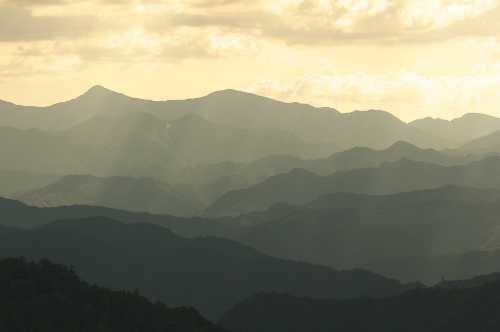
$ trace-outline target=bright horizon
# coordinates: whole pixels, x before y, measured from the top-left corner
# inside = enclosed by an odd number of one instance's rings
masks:
[[[246,2],[235,0],[192,0],[188,1],[162,0],[0,0],[0,99],[20,105],[46,106],[76,98],[96,84],[131,97],[152,100],[177,100],[201,97],[215,91],[229,89],[244,91],[285,102],[298,102],[320,107],[332,107],[345,114],[356,110],[380,109],[391,113],[405,122],[427,117],[451,120],[467,113],[482,113],[498,117],[500,113],[500,2],[492,0],[394,1],[373,0],[355,1],[350,0],[256,1],[250,7]]]

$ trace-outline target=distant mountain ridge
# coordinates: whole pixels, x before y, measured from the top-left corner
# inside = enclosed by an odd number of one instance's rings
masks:
[[[334,142],[346,150],[355,146],[365,146],[377,149],[383,149],[400,140],[404,140],[423,148],[431,147],[437,149],[454,148],[473,138],[485,135],[500,129],[500,124],[497,118],[477,115],[467,115],[454,122],[459,124],[458,128],[475,133],[471,136],[445,135],[446,131],[431,129],[427,131],[420,128],[428,124],[432,127],[434,122],[428,120],[406,124],[387,112],[374,110],[361,112],[341,113],[331,108],[316,108],[306,104],[280,102],[272,99],[230,89],[215,92],[203,97],[184,100],[152,101],[129,97],[100,86],[94,86],[82,95],[74,99],[46,107],[31,107],[19,106],[5,102],[0,103],[0,125],[11,126],[23,130],[37,127],[43,130],[66,130],[95,116],[123,117],[132,112],[146,112],[167,121],[194,113],[198,114],[211,122],[245,128],[254,128],[270,127],[283,130],[291,130],[310,142]]]
[[[450,120],[437,119],[429,117],[422,119],[414,120],[408,124],[414,127],[430,133],[442,136],[451,140],[464,140],[469,141],[499,130],[500,122],[500,118],[478,113],[467,113],[461,117]]]
[[[210,217],[233,216],[252,211],[264,211],[277,202],[283,202],[297,205],[306,203],[320,196],[330,193],[346,191],[346,192],[381,195],[421,189],[431,189],[451,184],[480,188],[500,188],[500,157],[496,156],[464,165],[447,167],[429,163],[416,162],[403,158],[393,163],[385,162],[376,168],[359,169],[345,172],[337,172],[327,177],[323,177],[301,169],[296,169],[284,174],[277,175],[249,188],[228,192],[204,210],[202,216]]]

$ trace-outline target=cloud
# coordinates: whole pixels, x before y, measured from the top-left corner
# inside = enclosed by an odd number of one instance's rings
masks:
[[[396,110],[422,108],[432,108],[437,107],[457,111],[477,107],[482,101],[482,90],[487,87],[500,88],[500,78],[498,73],[484,75],[457,77],[446,76],[429,78],[414,72],[404,70],[394,71],[388,73],[371,75],[360,72],[343,76],[339,75],[335,68],[328,66],[318,71],[311,71],[294,79],[290,82],[284,83],[272,78],[261,79],[252,84],[247,91],[284,101],[295,101],[308,103],[318,106],[330,106],[345,111],[351,111],[357,109],[383,109],[392,111]]]
[[[98,18],[89,15],[81,16],[52,17],[50,16],[33,16],[28,9],[11,6],[0,6],[0,41],[24,41],[47,40],[53,39],[58,37],[75,38],[92,35],[98,31],[101,32],[105,26]]]
[[[59,37],[73,39],[98,33],[108,32],[122,34],[130,30],[140,29],[149,34],[168,34],[181,27],[192,27],[203,36],[205,27],[215,28],[229,35],[239,34],[258,39],[265,39],[269,42],[282,42],[307,45],[322,44],[329,45],[365,43],[379,44],[385,43],[442,41],[459,36],[496,36],[500,27],[500,11],[496,0],[423,1],[411,0],[350,0],[254,1],[250,7],[247,2],[239,0],[81,0],[77,1],[55,0],[4,0],[0,5],[0,40],[18,41],[47,39]]]
[[[3,3],[10,5],[20,6],[22,7],[27,6],[25,7],[38,6],[44,6],[63,5],[69,2],[67,1],[69,0],[4,0]],[[0,4],[2,3],[0,0]]]
[[[160,56],[168,58],[184,59],[189,58],[243,58],[253,56],[259,53],[266,43],[255,39],[253,37],[236,34],[224,34],[216,30],[207,30],[202,34],[187,28],[176,30],[173,35],[162,42],[162,51]]]

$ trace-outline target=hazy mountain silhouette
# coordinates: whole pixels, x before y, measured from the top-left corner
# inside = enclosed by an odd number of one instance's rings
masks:
[[[169,170],[156,164],[146,168],[133,170],[129,174],[136,177],[151,177],[159,179],[173,179],[191,183],[201,183],[213,181],[231,175],[232,180],[240,177],[240,181],[255,184],[264,180],[271,176],[288,172],[295,168],[302,168],[313,173],[325,176],[338,171],[345,171],[355,169],[376,167],[385,161],[394,162],[403,157],[416,161],[425,161],[445,166],[460,165],[475,161],[482,160],[492,154],[480,155],[471,154],[457,156],[439,152],[432,149],[421,149],[407,142],[399,141],[383,151],[364,147],[357,147],[336,153],[326,158],[306,159],[288,155],[269,155],[255,161],[247,163],[237,163],[229,161],[225,161],[215,164],[204,163],[175,170]]]
[[[484,249],[427,255],[415,256],[408,256],[399,258],[374,261],[361,264],[360,266],[385,276],[406,282],[418,280],[428,285],[432,285],[443,278],[447,280],[454,279],[461,279],[470,278],[476,275],[487,274],[494,272],[500,272],[500,267],[497,265],[500,260],[500,248],[492,249]],[[498,237],[498,230],[494,236]]]
[[[65,130],[97,115],[104,116],[124,116],[131,112],[137,111],[150,113],[159,116],[165,120],[170,120],[193,113],[197,113],[215,122],[227,124],[236,124],[247,127],[256,127],[271,126],[283,129],[299,123],[304,118],[323,118],[330,117],[340,114],[336,110],[329,108],[317,108],[304,104],[279,102],[268,98],[233,90],[226,90],[214,92],[204,97],[184,100],[158,101],[145,100],[126,96],[97,85],[90,89],[82,95],[69,101],[59,103],[46,107],[35,107],[19,106],[11,103],[0,101],[0,119],[3,125],[15,127],[19,129],[39,128],[43,130]]]
[[[121,117],[136,111],[149,113],[168,121],[194,113],[198,114],[212,122],[246,128],[270,127],[294,131],[307,141],[316,142],[335,142],[345,149],[357,146],[365,146],[378,149],[387,148],[396,141],[403,140],[424,148],[430,147],[438,149],[458,147],[468,137],[462,135],[452,138],[441,136],[447,131],[436,130],[424,131],[421,127],[431,126],[433,122],[427,119],[422,125],[415,121],[407,124],[386,112],[373,110],[361,112],[354,112],[342,114],[332,108],[316,108],[309,105],[294,103],[285,103],[248,93],[231,90],[217,91],[203,97],[185,100],[153,101],[129,97],[96,85],[81,96],[71,100],[46,107],[24,107],[5,102],[0,103],[0,119],[2,124],[22,129],[38,128],[42,129],[65,130],[97,115],[104,116]],[[452,123],[458,123],[461,130],[473,132],[473,139],[499,129],[498,119],[493,117],[487,121],[483,119],[476,121],[476,115],[467,115]],[[483,122],[488,126],[481,129]]]
[[[306,142],[296,134],[287,130],[280,130],[269,127],[244,129],[226,125],[219,125],[211,123],[197,114],[191,114],[169,122],[167,133],[172,138],[175,151],[189,164],[193,165],[203,162],[217,162],[227,160],[239,162],[247,162],[256,160],[270,154],[287,154],[307,158],[315,158],[327,156],[341,149],[334,143],[312,143]]]
[[[377,267],[376,271],[384,275],[406,274],[394,260],[385,264],[365,264],[369,262],[416,256],[425,256],[463,252],[469,250],[500,248],[500,237],[498,231],[498,217],[500,210],[500,200],[484,205],[473,206],[446,201],[436,201],[403,208],[351,208],[314,211],[297,211],[273,220],[250,227],[233,239],[254,247],[263,252],[276,257],[312,262],[333,267],[337,269],[361,266]],[[457,277],[457,273],[471,277],[471,273],[500,271],[498,264],[483,266],[459,266],[450,259],[449,266],[442,266],[441,272],[447,272],[447,277]],[[413,268],[413,275],[422,281],[435,281],[435,272]]]
[[[437,119],[429,117],[412,121],[409,125],[434,135],[438,135],[451,140],[460,141],[467,141],[484,136],[500,129],[500,118],[478,113],[468,113],[459,118],[454,119],[449,121],[437,118]]]
[[[383,162],[395,162],[402,158],[406,158],[415,161],[432,163],[444,166],[462,165],[483,159],[491,155],[464,155],[456,156],[447,154],[431,149],[421,149],[412,144],[402,141],[398,141],[386,149],[382,150],[376,150],[365,147],[357,147],[339,152],[327,158],[318,174],[323,175],[329,175],[335,171],[346,171],[356,169],[378,167]]]
[[[21,194],[21,192],[37,189],[55,182],[62,178],[65,175],[57,174],[44,174],[32,172],[8,170],[0,170],[0,196],[7,197],[17,196]]]
[[[125,118],[95,117],[68,130],[57,132],[45,132],[35,129],[23,131],[8,127],[0,127],[0,151],[4,157],[0,162],[0,169],[12,169],[50,173],[75,174],[90,174],[105,176],[122,174],[156,164],[166,169],[173,169],[202,162],[218,162],[226,160],[243,161],[252,161],[270,154],[292,154],[306,158],[315,158],[328,155],[339,150],[335,143],[308,143],[292,132],[270,128],[250,129],[240,129],[233,127],[213,124],[196,115],[189,115],[169,123],[146,113],[131,112]]]
[[[322,300],[292,297],[288,294],[262,293],[257,294],[236,305],[221,317],[218,323],[234,332],[271,332],[278,331],[301,332],[314,331],[319,332],[342,331],[377,331],[392,332],[401,331],[416,332],[423,331],[494,332],[500,330],[500,296],[500,280],[477,287],[466,289],[416,289],[395,297],[376,299],[366,297],[354,300]]]
[[[423,162],[416,162],[403,158],[393,163],[384,162],[377,168],[360,169],[344,172],[337,172],[327,177],[323,177],[301,169],[295,169],[288,173],[274,176],[258,184],[248,188],[228,192],[205,209],[201,215],[209,217],[234,216],[252,211],[264,211],[277,202],[283,202],[298,205],[304,204],[327,193],[346,192],[382,195],[420,189],[430,189],[452,184],[480,188],[500,188],[500,157],[490,157],[483,160],[464,165],[447,167]]]
[[[126,172],[132,168],[147,165],[154,161],[164,164],[184,166],[183,161],[178,158],[173,151],[169,150],[167,137],[160,138],[160,133],[150,138],[147,132],[129,131],[115,136],[113,142],[104,137],[91,133],[65,131],[61,132],[45,132],[35,129],[23,131],[8,127],[0,127],[0,152],[3,156],[0,160],[0,169],[10,169],[46,173],[112,175]]]
[[[378,110],[371,110],[367,111],[357,111],[342,114],[336,118],[316,120],[310,119],[292,129],[308,141],[317,142],[335,142],[345,149],[349,149],[356,146],[362,146],[377,149],[384,149],[399,141],[405,141],[422,148],[431,148],[440,149],[448,147],[457,147],[461,143],[441,137],[437,134],[432,134],[425,132],[418,128],[409,125],[387,112]]]
[[[168,215],[160,215],[141,212],[135,212],[103,207],[97,206],[79,205],[44,208],[33,206],[28,206],[18,200],[0,198],[0,209],[3,213],[0,216],[0,225],[5,225],[5,231],[12,230],[12,227],[17,228],[30,228],[42,225],[57,219],[73,219],[86,218],[96,216],[106,216],[120,221],[126,223],[135,223],[139,220],[143,222],[160,225],[169,228],[179,235],[190,237],[205,236],[216,236],[230,238],[237,232],[237,228],[222,223],[216,220],[212,220],[200,218],[185,218]]]
[[[149,224],[123,224],[104,216],[78,220],[61,220],[30,230],[21,230],[0,234],[0,252],[4,258],[22,255],[30,259],[48,258],[56,262],[74,265],[78,274],[87,281],[116,289],[138,290],[153,301],[160,300],[171,306],[193,306],[209,318],[213,319],[218,317],[235,303],[259,291],[286,291],[294,295],[321,298],[354,298],[366,294],[372,296],[396,295],[413,286],[404,287],[397,281],[388,279],[363,270],[337,271],[324,267],[272,258],[253,249],[228,240],[213,238],[183,239],[165,228]]]
[[[50,185],[26,193],[16,198],[29,205],[44,207],[52,207],[66,205],[95,205],[133,211],[142,211],[160,214],[169,214],[181,216],[192,215],[206,206],[194,186],[166,182],[148,178],[116,177],[102,178],[89,175],[69,175]]]
[[[283,129],[291,129],[301,124],[304,120],[309,118],[318,119],[334,118],[342,113],[334,109],[326,107],[320,108],[316,108],[306,104],[294,103],[286,103],[249,93],[228,89],[211,93],[205,97],[190,99],[183,101],[166,101],[168,109],[181,114],[195,113],[199,114],[213,122],[227,124],[237,125],[241,127],[273,127]]]
[[[458,148],[460,149],[469,150],[489,148],[497,148],[497,151],[500,151],[500,130],[498,130],[488,135],[474,139]]]
[[[449,185],[434,189],[418,190],[387,195],[375,195],[359,194],[344,192],[331,193],[320,197],[304,205],[293,205],[281,202],[276,203],[266,211],[260,211],[252,212],[235,217],[223,217],[218,220],[228,224],[254,225],[282,218],[294,213],[302,213],[327,211],[331,210],[359,208],[364,209],[400,209],[419,205],[433,201],[449,201],[474,205],[481,205],[494,202],[500,199],[500,189],[484,189],[470,188],[454,185]]]
[[[58,130],[71,127],[79,122],[79,117],[75,114],[67,112],[63,110],[51,110],[45,107],[24,106],[16,105],[12,103],[0,100],[0,124],[3,126],[10,126],[22,130],[26,130],[36,128],[43,130]]]

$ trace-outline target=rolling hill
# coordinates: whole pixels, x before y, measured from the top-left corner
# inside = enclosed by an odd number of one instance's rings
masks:
[[[467,150],[471,151],[478,150],[493,148],[497,148],[496,152],[500,150],[500,131],[495,131],[488,135],[477,138],[472,140],[458,148],[460,150]]]
[[[257,292],[264,291],[285,291],[298,296],[309,296],[317,298],[355,298],[364,294],[372,296],[397,295],[416,285],[402,286],[399,282],[385,278],[364,270],[337,271],[324,267],[272,258],[253,249],[228,240],[213,238],[184,239],[159,226],[148,224],[126,224],[104,217],[93,217],[88,219],[60,220],[29,230],[18,230],[0,234],[0,252],[3,257],[16,257],[22,255],[29,259],[48,258],[57,263],[73,265],[80,276],[89,282],[115,289],[138,290],[152,301],[162,300],[169,306],[193,306],[210,319],[215,319],[239,301]]]

